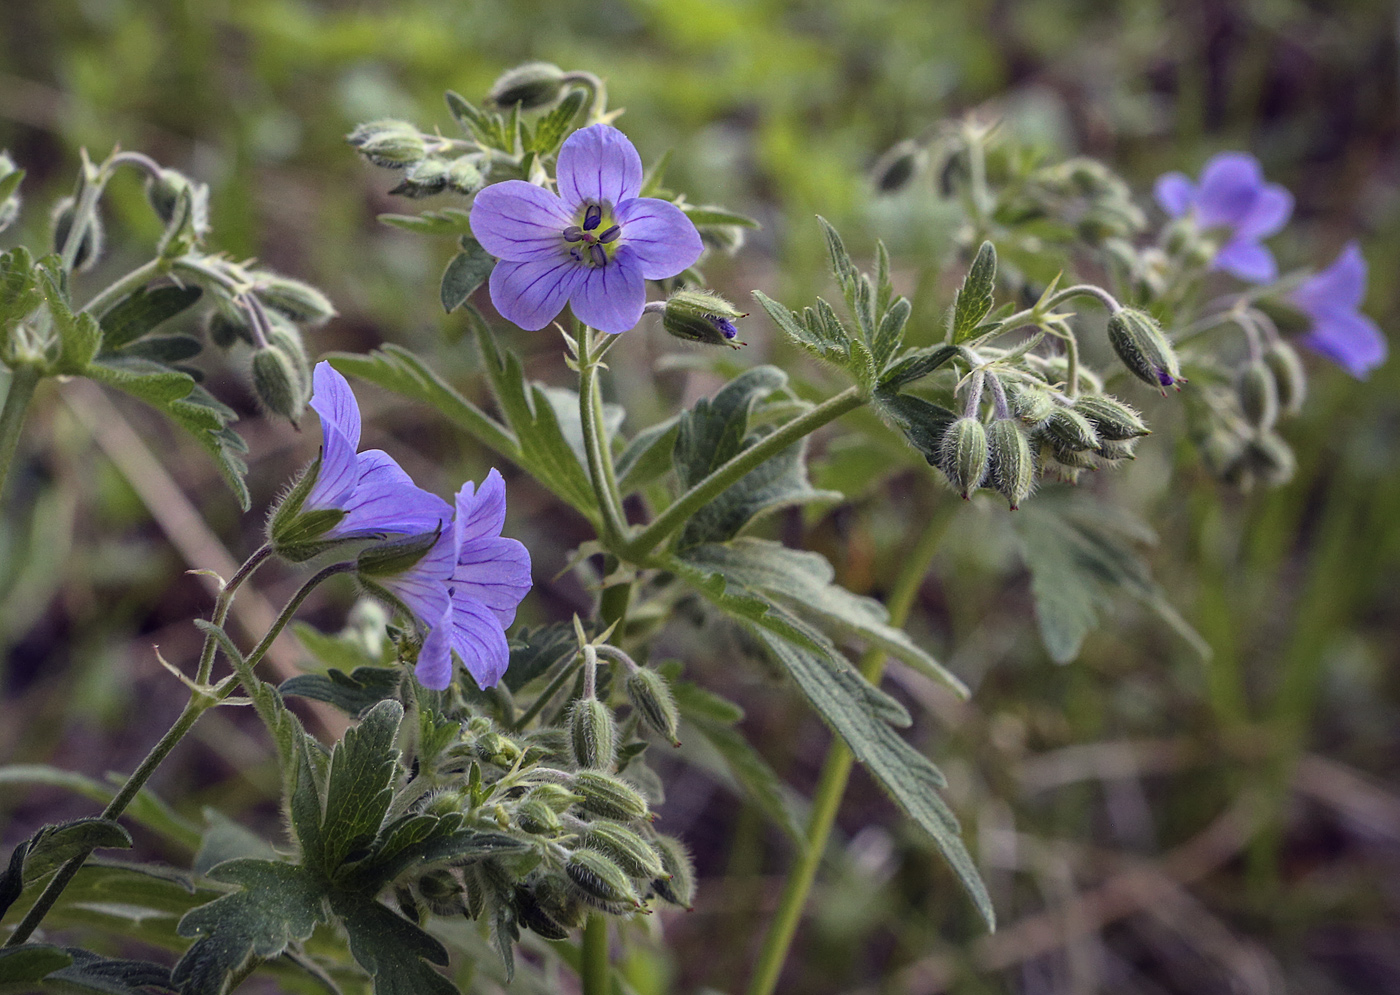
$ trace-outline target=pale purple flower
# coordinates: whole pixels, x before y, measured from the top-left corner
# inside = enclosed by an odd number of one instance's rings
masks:
[[[1366,378],[1370,371],[1385,360],[1388,350],[1387,341],[1377,325],[1359,310],[1365,293],[1367,265],[1357,245],[1351,242],[1342,251],[1332,265],[1304,281],[1288,295],[1289,300],[1312,319],[1312,328],[1301,340],[1306,346],[1337,363],[1359,380]]]
[[[622,132],[608,125],[596,124],[573,133],[563,144],[557,159],[557,194],[519,179],[491,185],[477,194],[469,217],[473,235],[486,250],[499,259],[489,281],[491,301],[503,317],[524,329],[538,330],[551,323],[567,302],[582,323],[615,335],[637,325],[646,299],[644,280],[666,279],[682,272],[696,261],[704,248],[693,224],[676,205],[661,199],[640,197],[643,175],[640,155]]]
[[[1228,234],[1211,263],[1212,268],[1222,270],[1248,282],[1269,283],[1277,278],[1277,267],[1272,253],[1262,244],[1262,240],[1276,233],[1287,223],[1293,208],[1293,197],[1282,185],[1266,183],[1259,162],[1253,156],[1243,153],[1220,153],[1208,161],[1197,185],[1180,172],[1167,173],[1157,179],[1154,192],[1157,202],[1168,215],[1178,218],[1189,214],[1202,230],[1223,229]]]

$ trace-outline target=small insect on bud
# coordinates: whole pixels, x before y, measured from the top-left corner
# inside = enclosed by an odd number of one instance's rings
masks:
[[[572,785],[575,792],[584,798],[580,805],[583,810],[596,815],[622,822],[628,822],[646,819],[649,815],[648,803],[638,791],[617,777],[592,770],[580,770],[573,776]]]
[[[1074,451],[1092,450],[1098,447],[1100,439],[1094,427],[1086,417],[1072,408],[1058,406],[1044,425],[1044,432],[1058,448]]]
[[[260,403],[270,412],[284,417],[296,427],[304,411],[309,395],[306,389],[306,381],[299,372],[294,360],[285,350],[270,343],[265,347],[255,350],[252,356],[251,377],[254,391]]]
[[[83,233],[74,257],[74,268],[78,271],[85,271],[95,264],[102,252],[105,240],[103,223],[98,213],[94,210]],[[64,253],[74,218],[75,200],[70,196],[60,200],[55,206],[52,218],[52,246],[55,253]]]
[[[680,840],[670,836],[660,835],[653,844],[669,877],[654,879],[651,885],[661,898],[671,904],[687,909],[692,908],[695,892],[695,878],[693,864],[688,851]]]
[[[966,499],[980,486],[986,474],[988,459],[988,443],[986,430],[981,421],[974,417],[965,416],[953,422],[946,431],[940,443],[941,452],[939,465],[955,489]]]
[[[1272,370],[1263,359],[1248,362],[1241,371],[1236,383],[1236,391],[1241,410],[1247,422],[1256,429],[1264,431],[1273,427],[1279,412],[1278,388]]]
[[[255,293],[262,302],[294,321],[314,326],[322,325],[336,316],[337,312],[327,296],[316,288],[302,281],[272,273],[259,271],[253,274]]]
[[[681,291],[667,300],[662,311],[662,323],[666,331],[673,336],[687,341],[738,348],[747,344],[737,340],[737,329],[732,321],[747,316],[723,298],[710,293],[697,291]]]
[[[426,143],[416,127],[409,122],[397,120],[381,120],[360,125],[347,137],[347,142],[356,148],[364,157],[377,166],[400,169],[421,161],[427,156]]]
[[[641,835],[626,827],[614,822],[601,821],[592,824],[583,838],[583,845],[608,857],[632,878],[646,879],[667,876],[663,861],[657,852]]]
[[[1306,396],[1307,381],[1301,360],[1296,350],[1286,342],[1275,340],[1265,350],[1263,359],[1274,377],[1280,415],[1290,417],[1295,416],[1300,412]]]
[[[1012,418],[996,419],[988,431],[989,475],[995,489],[1008,500],[1013,511],[1029,496],[1034,484],[1036,467],[1028,438]]]
[[[573,852],[565,866],[565,873],[586,900],[596,900],[612,905],[619,905],[640,908],[642,904],[630,879],[618,865],[602,854],[592,850],[581,849]]]
[[[556,102],[562,96],[565,85],[565,73],[558,67],[548,62],[534,61],[522,64],[506,71],[495,81],[487,95],[487,102],[499,108],[509,108],[518,104],[522,110],[532,110],[545,107]]]
[[[642,719],[643,723],[676,747],[681,746],[677,736],[679,714],[668,682],[657,671],[641,667],[629,676],[625,685],[625,691],[629,701]]]
[[[897,143],[880,156],[871,169],[870,174],[876,188],[880,193],[893,194],[905,188],[927,164],[928,156],[926,149],[920,144],[907,138]]]
[[[1074,410],[1088,419],[1099,439],[1116,442],[1153,434],[1138,412],[1118,399],[1104,394],[1083,394],[1074,399]]]
[[[1157,387],[1165,394],[1165,388],[1184,382],[1175,352],[1156,320],[1145,312],[1132,308],[1122,308],[1109,318],[1108,333],[1111,345],[1127,369],[1143,381]]]
[[[24,171],[17,168],[7,152],[0,151],[0,232],[8,227],[18,216],[21,204],[18,188],[24,176]]]
[[[577,699],[571,709],[569,722],[571,742],[576,763],[580,768],[611,771],[616,761],[616,726],[612,711],[605,705],[592,696]]]

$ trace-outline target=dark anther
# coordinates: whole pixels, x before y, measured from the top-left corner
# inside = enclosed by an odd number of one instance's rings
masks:
[[[582,257],[578,249],[571,249],[569,254],[575,261],[582,262]]]
[[[592,231],[598,228],[601,222],[602,216],[601,207],[595,204],[589,206],[586,211],[583,225],[583,229],[587,231]]]
[[[608,260],[606,252],[601,245],[595,244],[590,247],[591,258],[594,264],[599,267],[605,266]]]
[[[598,236],[599,243],[609,243],[616,239],[620,233],[621,229],[619,225],[613,225]]]
[[[582,240],[583,236],[583,231],[578,225],[572,225],[563,230],[563,235],[567,242],[576,242]]]

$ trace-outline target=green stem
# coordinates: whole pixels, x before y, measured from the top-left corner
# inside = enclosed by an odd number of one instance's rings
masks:
[[[1056,293],[1045,304],[1043,310],[1050,311],[1061,304],[1077,297],[1087,296],[1096,298],[1111,312],[1116,312],[1122,309],[1120,304],[1111,294],[1099,287],[1089,284],[1082,284],[1068,287]]]
[[[358,567],[354,560],[329,565],[318,572],[301,586],[284,607],[268,631],[257,645],[245,658],[241,666],[233,660],[240,682],[246,683],[257,680],[253,674],[254,669],[312,591],[323,582],[338,574],[352,572]],[[221,692],[220,698],[227,698],[237,685],[230,683]]]
[[[542,691],[532,704],[514,723],[513,728],[517,730],[523,730],[534,717],[539,714],[548,703],[566,683],[574,680],[580,657],[576,656],[574,660],[564,666],[549,686]]]
[[[17,448],[21,430],[36,387],[42,375],[39,367],[31,364],[21,364],[10,370],[10,381],[3,408],[0,412],[0,497],[3,497],[6,479]]]
[[[826,424],[864,404],[867,400],[857,387],[851,387],[820,404],[742,451],[698,482],[659,515],[655,520],[623,547],[621,553],[636,563],[686,522],[690,516],[760,464]]]
[[[611,991],[608,943],[608,919],[601,914],[595,913],[590,915],[585,926],[582,939],[581,977],[583,995],[610,995]]]
[[[589,124],[601,122],[605,116],[608,98],[606,86],[602,79],[593,73],[584,71],[574,71],[566,74],[562,79],[567,82],[580,83],[590,91],[590,104],[588,120]]]
[[[598,358],[593,353],[593,330],[583,325],[579,338],[580,385],[579,396],[581,425],[590,478],[602,515],[602,539],[607,546],[614,547],[622,543],[627,527],[622,511],[611,453],[605,452],[606,440],[598,378]]]
[[[835,739],[830,746],[814,796],[806,832],[806,846],[788,873],[778,905],[762,947],[747,993],[751,995],[770,995],[774,992],[822,858],[853,767],[854,757],[843,741]],[[887,606],[891,626],[903,626],[918,590],[952,518],[951,510],[931,516],[915,543],[892,587]],[[879,684],[886,657],[884,651],[872,648],[862,659],[859,671],[873,683]]]
[[[221,588],[211,615],[211,624],[221,627],[226,619],[236,591],[273,552],[272,544],[265,544],[255,552]],[[196,683],[203,685],[208,683],[216,650],[216,644],[212,635],[206,635],[196,673]]]
[[[160,259],[154,259],[133,270],[95,295],[81,310],[100,319],[114,305],[129,294],[143,287],[164,273],[166,263]]]
[[[73,271],[82,242],[90,226],[109,175],[107,164],[93,168],[84,151],[82,169],[82,188],[75,203],[71,222],[61,252],[61,268],[66,274]]]

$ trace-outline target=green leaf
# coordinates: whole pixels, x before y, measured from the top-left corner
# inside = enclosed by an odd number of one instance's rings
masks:
[[[364,639],[357,632],[347,631],[335,634],[324,633],[307,623],[294,620],[291,627],[298,640],[317,662],[327,667],[333,667],[348,672],[362,666],[368,667],[383,666],[388,653],[393,651],[388,647],[378,656],[372,654]]]
[[[463,236],[459,243],[462,250],[448,264],[441,282],[441,302],[446,312],[450,313],[465,303],[472,293],[489,277],[497,261],[476,240],[468,236]]]
[[[680,207],[690,221],[697,226],[735,226],[754,229],[761,228],[760,223],[751,217],[711,205],[695,205],[685,204]]]
[[[372,976],[375,995],[454,995],[459,991],[447,978],[430,967],[429,963],[443,965],[448,963],[447,951],[440,942],[411,922],[369,897],[336,892],[331,898],[331,908],[347,935],[351,952],[358,964]]]
[[[24,169],[14,169],[0,179],[0,204],[9,199],[18,189],[26,174]]]
[[[121,300],[100,317],[104,348],[111,350],[119,349],[149,333],[158,326],[192,307],[204,293],[198,285],[184,286],[165,286],[154,288],[141,288]]]
[[[558,149],[565,137],[571,130],[574,120],[588,99],[588,93],[580,88],[574,88],[553,108],[537,120],[533,134],[527,144],[527,151],[532,151],[542,156],[553,155]]]
[[[896,393],[880,390],[875,393],[874,402],[880,413],[900,429],[909,443],[922,454],[929,464],[936,466],[941,458],[941,444],[945,431],[956,419],[956,414],[948,409],[913,395]]]
[[[326,674],[304,674],[295,676],[282,683],[277,690],[284,696],[297,696],[325,702],[332,705],[352,717],[357,717],[383,700],[396,698],[400,692],[405,671],[396,667],[360,666],[348,674],[332,667]]]
[[[578,642],[572,623],[562,622],[535,628],[519,629],[509,642],[509,665],[502,680],[512,693],[518,693],[536,679],[546,674],[560,664],[571,660],[578,652]]]
[[[65,992],[95,992],[107,995],[146,995],[149,988],[172,989],[171,969],[148,961],[106,958],[89,951],[70,946],[64,951],[72,957],[72,963],[46,977],[46,988],[54,987],[53,982],[60,982],[57,990]]]
[[[997,265],[995,246],[989,241],[984,241],[967,274],[955,301],[953,317],[951,342],[956,345],[972,337],[992,307]]]
[[[619,489],[624,496],[642,489],[661,477],[672,468],[672,456],[679,431],[680,416],[676,415],[643,430],[630,440],[616,462]]]
[[[104,339],[102,355],[116,355],[140,358],[166,364],[178,364],[196,356],[203,351],[203,342],[191,336],[183,335],[147,336],[119,350],[112,350]]]
[[[960,347],[951,345],[941,345],[911,351],[907,353],[885,371],[881,377],[879,387],[880,391],[892,394],[897,393],[899,389],[930,374],[961,354],[965,351]]]
[[[53,972],[70,965],[73,958],[62,948],[40,943],[26,943],[15,946],[0,948],[0,985],[17,985],[37,982]]]
[[[0,255],[0,332],[8,331],[9,326],[22,320],[40,306],[44,297],[37,284],[33,256],[22,246],[17,246]]]
[[[192,865],[192,870],[198,875],[207,875],[212,868],[229,860],[244,859],[276,860],[276,855],[271,845],[261,836],[245,828],[214,809],[206,807],[204,813],[208,826]]]
[[[746,371],[733,379],[710,399],[701,399],[689,410],[681,414],[673,457],[675,467],[682,486],[689,488],[740,452],[748,435],[749,421],[756,406],[771,394],[786,387],[788,375],[776,367],[758,366]]]
[[[276,861],[245,859],[226,862],[211,870],[210,878],[238,886],[242,889],[188,912],[179,922],[179,935],[197,938],[175,966],[171,978],[184,995],[224,995],[227,979],[254,958],[265,960],[281,955],[291,945],[308,939],[316,925],[327,921],[324,891],[307,869]]]
[[[79,773],[38,764],[19,764],[0,767],[0,786],[36,784],[71,790],[93,801],[104,805],[113,798],[118,789],[111,785],[106,785]],[[129,806],[123,818],[155,833],[167,840],[192,850],[199,846],[200,834],[197,826],[180,815],[146,789],[139,793]]]
[[[377,220],[387,225],[420,234],[437,235],[470,235],[469,212],[458,208],[448,208],[436,211],[425,211],[418,215],[405,215],[393,213],[378,214]]]
[[[769,298],[760,291],[754,290],[752,295],[778,327],[799,346],[821,359],[844,366],[849,359],[849,345],[842,336],[831,340],[824,326],[816,322],[813,312],[807,311],[810,321],[790,310],[785,306]]]
[[[74,314],[69,305],[66,293],[62,290],[56,277],[41,265],[37,270],[39,288],[48,306],[58,338],[59,352],[53,368],[56,373],[71,375],[83,374],[102,343],[102,332],[96,320],[89,314]]]
[[[403,705],[394,700],[384,700],[373,707],[355,728],[349,729],[333,749],[327,783],[324,815],[320,831],[320,851],[314,862],[310,853],[305,855],[308,866],[320,868],[323,873],[333,876],[342,863],[362,858],[377,836],[392,799],[399,753],[395,746],[398,728],[403,716]]]
[[[407,349],[390,344],[368,354],[332,353],[328,358],[339,372],[368,381],[408,399],[427,405],[478,441],[515,462],[520,461],[520,445],[512,434],[473,403],[446,383],[422,360]]]
[[[666,199],[667,192],[663,186],[666,172],[672,155],[672,150],[667,148],[645,174],[639,197],[653,197]]]
[[[823,231],[831,261],[833,274],[843,291],[854,284],[858,277],[858,272],[847,251],[839,234],[831,224],[818,214],[817,219]]]
[[[533,383],[532,387],[548,401],[563,437],[577,458],[580,467],[586,471],[587,461],[578,393],[572,389],[556,387],[541,383]],[[617,404],[603,403],[604,450],[611,451],[611,441],[616,435],[625,417],[625,410]]]
[[[881,319],[872,338],[871,348],[877,370],[883,371],[903,343],[905,328],[913,307],[905,297],[896,297],[887,309],[881,310]]]
[[[71,858],[101,848],[130,848],[132,844],[131,836],[122,826],[114,821],[95,817],[86,817],[66,822],[45,826],[30,837],[23,867],[23,878],[26,885],[49,874]]]
[[[805,836],[785,803],[783,785],[771,767],[733,726],[744,715],[737,706],[689,682],[674,682],[672,688],[676,703],[685,722],[698,733],[715,749],[744,795],[776,825],[789,835],[800,846],[805,843]]]

